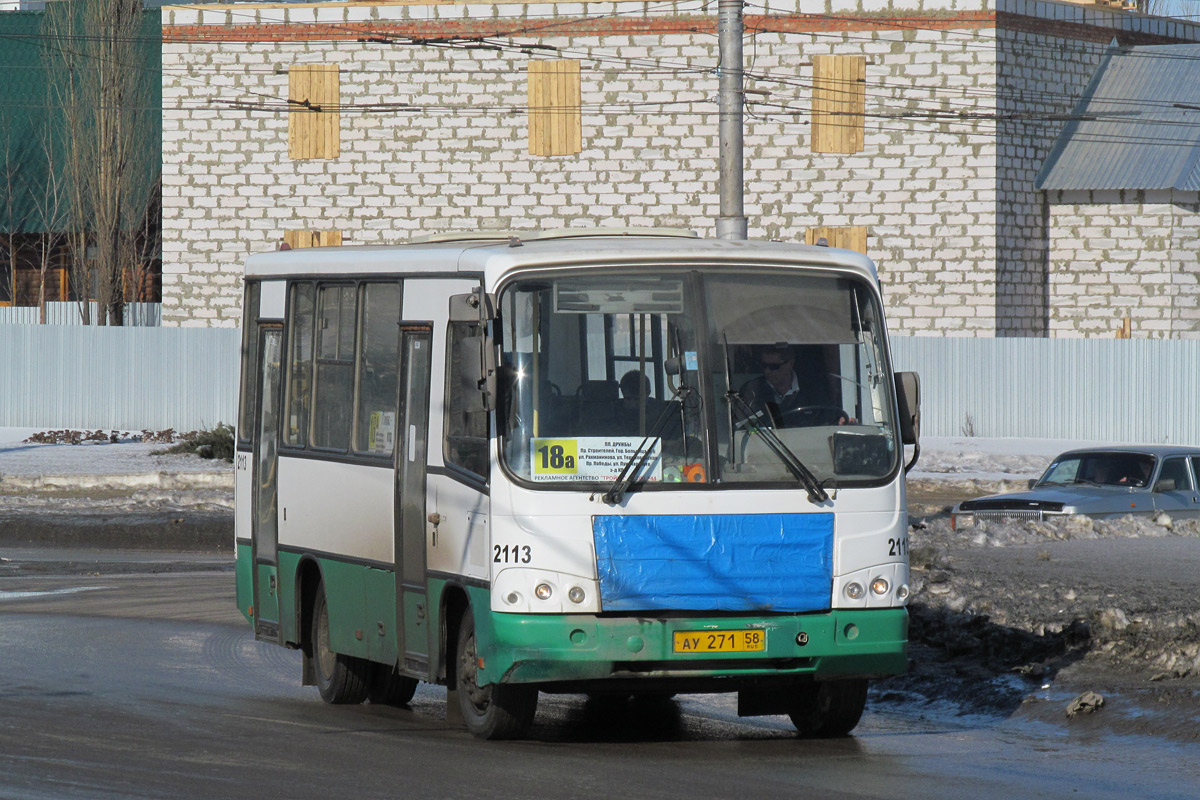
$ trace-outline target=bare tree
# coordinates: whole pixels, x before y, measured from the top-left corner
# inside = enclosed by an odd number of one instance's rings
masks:
[[[43,119],[39,135],[41,155],[45,169],[45,182],[31,193],[32,204],[40,223],[41,230],[38,241],[39,297],[39,317],[42,325],[47,321],[46,310],[48,277],[51,266],[60,258],[60,251],[69,238],[67,231],[69,222],[68,183],[65,171],[59,168],[65,151],[61,127],[55,124],[48,113]],[[47,103],[48,109],[54,104]]]
[[[144,65],[139,41],[144,18],[140,0],[62,0],[47,7],[47,54],[53,66],[49,73],[64,124],[63,172],[68,182],[70,245],[73,255],[72,281],[87,323],[88,298],[97,300],[101,324],[120,325],[124,322],[125,279],[136,266],[141,229],[155,183],[147,181],[149,164],[157,162],[151,103],[151,81],[158,78]]]
[[[7,115],[0,115],[0,138],[3,142],[3,162],[0,167],[0,235],[3,239],[3,249],[4,269],[0,269],[6,283],[10,301],[15,305],[17,300],[17,275],[19,260],[19,238],[24,231],[27,206],[25,202],[25,185],[22,179],[22,168],[24,161],[24,144],[14,141],[11,120]]]

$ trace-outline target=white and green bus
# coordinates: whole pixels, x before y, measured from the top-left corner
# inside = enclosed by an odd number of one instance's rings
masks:
[[[569,231],[436,236],[397,246],[311,248],[254,255],[247,260],[236,472],[236,601],[259,639],[303,651],[302,680],[330,703],[407,703],[420,680],[443,685],[470,732],[482,738],[518,738],[529,731],[540,692],[622,696],[736,691],[740,715],[787,714],[805,736],[843,735],[859,722],[870,680],[906,669],[908,571],[904,444],[917,444],[916,375],[892,373],[878,280],[869,258],[843,250],[768,242],[705,240],[680,231]]]

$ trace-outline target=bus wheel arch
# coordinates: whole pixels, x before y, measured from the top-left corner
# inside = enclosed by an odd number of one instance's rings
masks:
[[[457,584],[448,584],[441,597],[440,606],[440,659],[437,668],[436,677],[443,681],[449,690],[457,689],[455,678],[455,662],[459,628],[464,612],[471,606],[465,588]]]
[[[370,682],[371,663],[364,659],[336,652],[332,648],[328,605],[323,582],[317,584],[312,611],[312,622],[310,638],[312,654],[310,659],[314,679],[323,700],[330,704],[360,704],[367,698]]]
[[[314,685],[310,675],[312,652],[311,634],[312,630],[312,617],[318,587],[323,584],[323,576],[316,558],[305,556],[298,564],[295,578],[296,594],[296,637],[305,659],[305,681],[303,685]]]

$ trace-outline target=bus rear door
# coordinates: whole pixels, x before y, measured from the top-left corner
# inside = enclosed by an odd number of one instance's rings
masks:
[[[260,332],[258,374],[261,379],[254,445],[252,536],[254,630],[256,639],[280,642],[280,613],[277,548],[278,542],[278,516],[277,483],[279,414],[281,387],[281,356],[282,328],[278,326],[263,326]]]
[[[422,326],[402,329],[401,347],[401,433],[396,459],[396,505],[395,542],[397,611],[399,642],[403,671],[411,675],[425,677],[429,669],[429,616],[427,606],[426,573],[426,465],[432,342],[430,328]]]

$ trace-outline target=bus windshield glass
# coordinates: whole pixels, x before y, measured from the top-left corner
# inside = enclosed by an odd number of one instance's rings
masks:
[[[590,271],[575,275],[514,281],[502,291],[496,330],[501,344],[499,417],[502,459],[513,476],[538,485],[609,484],[623,474],[639,487],[661,490],[683,483],[747,483],[790,489],[812,480],[829,487],[878,483],[892,476],[899,463],[888,368],[883,355],[881,315],[873,291],[850,278],[797,270],[713,270],[625,273]]]

